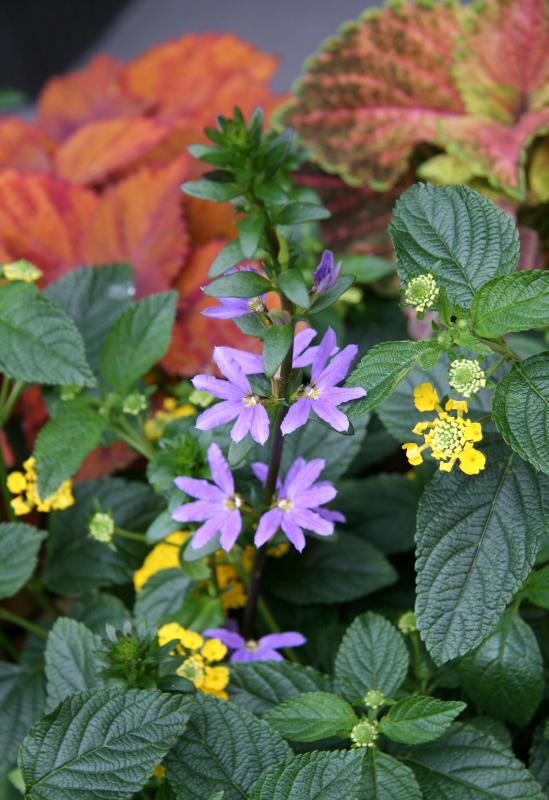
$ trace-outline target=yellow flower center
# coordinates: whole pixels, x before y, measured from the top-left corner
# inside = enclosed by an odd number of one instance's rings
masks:
[[[260,399],[257,395],[249,393],[251,394],[244,395],[242,399],[245,405],[251,408],[256,406],[260,403]]]
[[[242,498],[239,494],[236,494],[232,497],[227,497],[224,501],[224,508],[229,511],[241,508],[244,502]]]
[[[286,498],[279,498],[276,505],[278,509],[285,512],[289,512],[293,507],[292,501]]]
[[[259,643],[255,640],[248,640],[245,645],[245,649],[249,652],[256,652],[258,651],[260,647]]]
[[[426,439],[434,452],[440,453],[441,457],[446,458],[451,457],[462,450],[466,440],[463,431],[462,426],[459,419],[448,417],[445,419],[437,419],[433,424],[433,429]]]
[[[265,306],[260,297],[256,298],[249,299],[248,306],[252,312],[261,313],[265,311]]]
[[[303,396],[308,399],[312,399],[314,400],[319,398],[321,394],[320,388],[312,383],[304,387],[303,392]]]

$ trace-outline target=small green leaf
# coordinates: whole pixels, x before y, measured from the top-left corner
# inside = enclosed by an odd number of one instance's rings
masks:
[[[204,290],[205,294],[213,297],[220,298],[228,297],[245,298],[257,297],[270,290],[271,286],[269,282],[265,278],[253,271],[247,270],[241,270],[218,278],[206,286]]]
[[[315,752],[296,756],[285,763],[274,766],[262,775],[252,789],[249,800],[341,800],[345,798],[355,800],[359,795],[363,755],[362,751],[353,751]]]
[[[493,419],[506,443],[522,457],[544,473],[549,474],[549,352],[545,352],[517,363],[498,385],[493,399]]]
[[[150,577],[137,595],[134,610],[134,617],[145,620],[151,627],[157,627],[164,622],[171,621],[176,613],[181,610],[187,594],[192,584],[191,580],[181,569],[175,568],[160,571]]]
[[[56,416],[50,419],[40,431],[35,444],[36,469],[38,480],[38,490],[41,497],[46,498],[58,489],[60,485],[74,474],[91,451],[99,444],[106,422],[95,409],[91,408],[86,398],[78,396],[76,399],[62,404]]]
[[[121,689],[101,687],[72,695],[63,701],[57,709],[32,727],[21,748],[20,761],[28,800],[60,800],[61,796],[75,800],[104,800],[123,799],[136,792],[146,783],[154,766],[160,762],[184,730],[189,714],[190,701],[186,696],[165,694],[154,689],[125,691]]]
[[[145,536],[148,543],[154,544],[164,539],[171,534],[180,530],[181,524],[173,520],[169,511],[165,511],[158,515],[147,529]]]
[[[210,278],[215,278],[237,265],[244,260],[244,254],[241,247],[240,241],[237,239],[226,245],[219,253],[214,260],[209,270],[208,274]]]
[[[278,212],[276,216],[276,224],[281,225],[291,225],[325,219],[330,217],[330,212],[323,206],[310,203],[292,203],[287,205]]]
[[[205,178],[200,180],[186,182],[182,184],[181,188],[184,193],[190,196],[215,202],[222,203],[237,197],[241,194],[241,190],[239,186],[233,183],[227,182],[213,181]]]
[[[264,221],[261,217],[248,216],[237,224],[240,232],[240,244],[242,252],[245,258],[251,259],[255,254],[260,242],[264,227]]]
[[[352,708],[346,701],[334,694],[325,692],[307,692],[299,695],[288,700],[265,714],[264,719],[285,738],[294,742],[312,742],[331,737],[349,738],[351,729],[359,722]]]
[[[229,690],[231,700],[245,707],[253,713],[260,715],[289,699],[302,693],[319,691],[328,692],[332,687],[331,678],[310,667],[284,661],[276,661],[235,662],[231,664],[230,671],[231,680]]]
[[[113,389],[122,394],[127,393],[135,384],[165,353],[170,341],[176,308],[177,293],[170,291],[148,296],[129,308],[117,319],[107,336],[101,353],[101,372]]]
[[[475,333],[480,336],[495,339],[507,333],[529,330],[549,324],[549,273],[544,271],[525,270],[502,277],[494,278],[482,287],[474,297],[471,313]]]
[[[217,791],[224,790],[224,800],[242,800],[247,797],[252,786],[259,776],[270,767],[291,758],[291,750],[281,737],[265,722],[259,720],[244,708],[207,696],[199,696],[196,700],[188,727],[166,759],[169,780],[177,800],[202,800]]]
[[[285,296],[297,306],[303,308],[308,308],[309,304],[309,293],[301,272],[297,269],[291,269],[282,272],[278,278],[278,285]]]
[[[386,696],[392,696],[402,684],[407,674],[409,663],[408,651],[404,639],[397,629],[386,618],[372,612],[368,612],[356,618],[348,628],[339,648],[336,658],[335,673],[344,695],[351,702],[363,699],[369,690],[383,691]]]
[[[83,340],[73,321],[64,310],[43,296],[34,285],[20,282],[16,282],[0,287],[0,371],[10,377],[31,383],[61,385],[94,386],[96,381],[86,361]]]
[[[350,287],[354,281],[353,277],[346,275],[341,275],[332,288],[325,292],[320,293],[315,296],[311,303],[310,314],[315,314],[328,308],[336,302]]]
[[[413,772],[410,768],[398,761],[394,757],[373,748],[367,754],[364,760],[361,790],[361,796],[370,800],[422,800],[422,794]]]
[[[533,604],[539,607],[544,608],[549,610],[549,565],[544,568],[531,573],[524,587],[524,592],[528,600]]]
[[[45,654],[45,671],[47,683],[47,702],[46,711],[51,711],[63,700],[71,694],[94,687],[104,682],[99,675],[105,666],[98,656],[105,651],[100,637],[92,633],[84,624],[68,618],[60,618],[55,623],[48,636]]]
[[[375,256],[356,254],[342,255],[342,274],[353,276],[358,283],[371,283],[379,280],[395,272],[395,265],[393,261]]]
[[[542,698],[544,683],[543,661],[536,638],[531,628],[523,621],[515,610],[509,610],[503,616],[494,630],[477,649],[463,658],[458,667],[464,691],[478,707],[495,718],[510,721],[521,726],[526,725],[534,714]]]
[[[439,738],[466,706],[464,702],[446,701],[424,696],[412,695],[400,700],[390,708],[388,713],[380,722],[380,731],[393,741],[409,744],[421,744]]]
[[[32,575],[36,566],[39,551],[46,534],[32,526],[20,523],[0,523],[0,598],[10,597],[16,593],[27,581]]]
[[[293,327],[290,325],[272,325],[266,332],[263,341],[263,360],[264,370],[267,377],[272,377],[281,364],[293,343]]]

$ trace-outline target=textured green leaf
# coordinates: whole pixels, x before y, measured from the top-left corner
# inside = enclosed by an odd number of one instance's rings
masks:
[[[267,723],[257,719],[244,708],[207,696],[200,697],[196,700],[188,727],[166,759],[168,776],[177,800],[203,800],[218,790],[224,790],[224,800],[240,800],[247,797],[252,786],[259,776],[270,767],[288,759],[291,755],[291,750],[281,737]]]
[[[207,285],[204,290],[204,293],[209,296],[219,298],[231,297],[242,298],[250,298],[259,296],[270,290],[270,283],[265,278],[253,271],[247,270],[241,270],[218,278]]]
[[[262,775],[253,788],[248,800],[344,800],[354,800],[358,797],[362,768],[363,752],[356,750],[354,751],[314,752],[297,756],[286,763],[275,766]]]
[[[289,699],[302,693],[319,691],[328,692],[332,687],[331,678],[309,667],[285,661],[258,661],[246,663],[235,662],[231,664],[229,691],[231,700],[245,707],[254,714],[262,714]]]
[[[539,783],[545,793],[545,797],[549,797],[549,739],[545,734],[544,728],[548,721],[544,721],[536,730],[533,739],[530,754],[529,769]]]
[[[176,311],[177,293],[170,291],[148,296],[130,307],[118,318],[106,337],[101,354],[101,373],[114,390],[122,394],[128,392],[132,387],[165,353],[170,341]]]
[[[525,585],[524,590],[527,599],[533,604],[539,607],[544,608],[549,610],[549,565],[544,568],[531,573]]]
[[[499,743],[496,739],[469,726],[455,724],[443,737],[432,743],[407,750],[402,757],[414,770],[425,800],[522,800],[544,800],[540,787],[522,763],[515,758],[511,750]]]
[[[549,475],[549,352],[545,352],[517,363],[498,385],[494,396],[493,407],[493,419],[505,441],[523,458],[530,462],[538,469]]]
[[[388,714],[380,721],[380,731],[394,741],[409,744],[421,744],[439,738],[465,707],[465,703],[454,701],[444,701],[431,697],[412,695],[398,701],[390,708]]]
[[[330,212],[322,206],[310,203],[292,203],[285,206],[276,216],[276,223],[280,225],[289,225],[298,224],[318,220],[325,219],[330,216]]]
[[[342,689],[344,696],[352,702],[363,698],[369,690],[381,690],[388,696],[393,696],[403,682],[407,674],[409,663],[408,649],[401,634],[388,620],[378,614],[368,612],[356,618],[347,629],[336,656],[335,670],[336,678]]]
[[[349,738],[351,729],[359,722],[352,708],[345,700],[332,693],[324,692],[306,692],[290,699],[267,712],[264,719],[285,738],[294,742],[312,742],[332,737]]]
[[[281,273],[277,281],[279,287],[287,298],[301,308],[307,308],[309,305],[309,293],[302,274],[298,269],[290,269]]]
[[[348,379],[346,386],[359,386],[367,390],[367,395],[352,404],[350,413],[353,418],[373,409],[382,403],[417,364],[422,356],[433,348],[433,344],[429,342],[403,341],[399,342],[385,342],[372,347],[361,360]]]
[[[362,791],[361,797],[368,798],[368,800],[422,800],[421,792],[413,771],[408,767],[389,755],[376,750],[371,750],[367,755],[364,761],[362,783],[361,787]]]
[[[105,420],[95,409],[91,408],[86,399],[78,397],[61,405],[59,411],[40,431],[36,440],[34,453],[36,460],[36,468],[38,480],[38,490],[41,497],[45,498],[57,490],[62,483],[74,474],[91,451],[98,445],[105,426]]]
[[[549,273],[543,271],[526,270],[493,279],[483,286],[476,294],[472,304],[471,313],[475,333],[480,336],[490,338],[497,338],[509,332],[525,331],[549,324]]]
[[[90,590],[81,596],[72,608],[72,615],[74,619],[85,624],[93,633],[105,635],[105,625],[109,624],[117,628],[121,628],[125,622],[131,619],[130,612],[119,598],[109,593],[96,590]]]
[[[464,691],[478,707],[497,719],[507,720],[519,725],[527,725],[541,701],[544,685],[543,661],[535,635],[530,627],[523,621],[515,610],[510,610],[505,613],[495,629],[476,650],[463,658],[458,667]]]
[[[158,513],[160,500],[143,482],[130,482],[117,478],[82,483],[75,487],[75,505],[64,511],[50,514],[50,534],[47,545],[44,579],[49,589],[61,595],[79,595],[96,588],[127,583],[131,581],[134,572],[142,564],[148,549],[139,542],[118,538],[115,551],[88,537],[89,518],[99,509],[112,512],[117,527],[139,532],[144,531]]]
[[[32,526],[20,523],[0,523],[0,598],[10,597],[22,587],[33,574],[36,564],[41,544],[45,538],[45,534]]]
[[[545,528],[540,478],[531,467],[509,451],[498,439],[482,443],[487,460],[486,467],[478,476],[468,476],[455,469],[449,474],[438,472],[428,486],[420,502],[417,521],[417,609],[418,627],[433,659],[439,664],[462,655],[478,645],[491,631],[515,593],[522,585],[535,562],[540,538]]]
[[[26,647],[19,664],[0,662],[0,770],[7,770],[15,765],[18,749],[29,728],[43,714],[45,699],[45,684],[42,654],[32,647]]]
[[[190,702],[186,696],[164,694],[156,690],[126,690],[102,687],[75,694],[63,701],[56,710],[32,727],[21,748],[20,759],[28,800],[109,800],[123,800],[137,791],[146,783],[154,766],[160,762],[182,732],[188,719]]]
[[[415,184],[400,197],[396,204],[393,219],[389,227],[397,257],[397,272],[406,285],[412,277],[431,272],[445,289],[450,300],[464,307],[469,307],[475,293],[481,286],[494,277],[511,273],[517,267],[520,248],[517,229],[509,214],[499,209],[488,199],[466,186],[435,186],[427,184]]]
[[[185,598],[192,584],[191,580],[180,568],[162,570],[149,578],[141,590],[137,595],[134,610],[135,617],[143,619],[152,627],[158,626],[164,621],[169,621],[168,617],[173,620],[175,614],[182,608]]]
[[[105,666],[98,657],[104,650],[100,637],[92,633],[84,624],[68,618],[60,618],[55,623],[48,636],[45,654],[45,671],[47,683],[47,700],[46,711],[51,711],[69,695],[86,689],[90,689],[103,682],[99,674]]]
[[[341,275],[337,280],[333,287],[327,291],[317,294],[311,304],[309,314],[313,315],[328,308],[332,305],[350,288],[354,281],[353,276]]]
[[[263,358],[264,370],[267,377],[271,378],[281,364],[293,343],[293,327],[290,325],[279,325],[268,328],[263,339]]]
[[[62,307],[73,320],[82,335],[89,363],[94,368],[98,367],[100,353],[106,334],[120,315],[131,303],[135,293],[132,268],[127,264],[114,264],[94,267],[84,267],[72,271],[58,280],[48,285],[44,291],[45,296]]]
[[[93,386],[96,382],[86,360],[82,337],[70,317],[59,307],[42,295],[33,284],[15,282],[1,287],[0,294],[0,371],[13,378],[32,383],[62,385]]]
[[[281,559],[272,559],[268,565],[266,574],[270,591],[278,597],[298,605],[306,605],[316,603],[328,604],[353,600],[370,594],[394,583],[397,578],[397,573],[389,562],[378,550],[368,543],[350,534],[344,533],[338,541],[309,542],[303,554],[292,552]]]

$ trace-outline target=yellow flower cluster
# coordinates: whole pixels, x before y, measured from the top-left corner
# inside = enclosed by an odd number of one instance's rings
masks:
[[[457,460],[462,472],[468,475],[477,474],[485,468],[486,459],[483,453],[473,447],[473,443],[482,440],[482,424],[464,418],[463,414],[468,412],[468,406],[466,401],[447,400],[444,411],[440,405],[437,392],[430,383],[423,383],[415,388],[414,393],[415,406],[420,412],[436,410],[438,415],[433,421],[421,421],[412,429],[414,434],[423,436],[425,442],[420,446],[414,442],[403,444],[409,462],[415,467],[423,462],[422,451],[429,448],[433,457],[440,462],[439,466],[440,470],[450,472]],[[456,411],[455,417],[449,412]]]
[[[3,276],[9,281],[21,281],[31,283],[37,281],[43,276],[43,272],[36,267],[36,266],[26,259],[22,259],[17,261],[6,264],[3,267]]]
[[[176,623],[166,623],[157,632],[158,641],[161,646],[172,640],[179,641],[174,651],[178,655],[186,657],[176,671],[178,675],[191,681],[199,691],[224,699],[228,699],[228,695],[225,689],[229,681],[230,675],[228,667],[214,664],[223,660],[227,654],[227,647],[219,639],[210,639],[206,641],[199,633],[184,628]]]
[[[196,413],[196,409],[192,404],[188,403],[178,404],[175,398],[169,397],[164,399],[161,409],[145,422],[144,431],[147,438],[152,441],[160,439],[167,425],[180,418],[191,416]]]
[[[27,514],[35,507],[41,512],[49,512],[54,509],[63,510],[74,504],[75,500],[72,491],[72,480],[66,480],[56,491],[44,499],[40,498],[37,487],[37,480],[34,457],[30,457],[23,464],[24,471],[12,471],[7,478],[7,489],[16,496],[11,501],[11,505],[16,515],[21,516]]]

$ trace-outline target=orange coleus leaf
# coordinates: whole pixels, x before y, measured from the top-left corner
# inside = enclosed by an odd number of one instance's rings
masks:
[[[133,265],[138,293],[142,295],[168,288],[182,267],[188,247],[188,237],[183,217],[180,184],[188,169],[189,156],[184,155],[163,169],[143,168],[105,191],[98,204],[96,212],[88,221],[84,246],[85,259],[88,264],[101,264],[117,262],[127,262]]]
[[[157,146],[169,134],[166,126],[145,117],[119,117],[113,119],[90,122],[79,129],[62,144],[56,153],[55,164],[57,173],[67,179],[80,184],[97,184],[102,182],[109,176],[120,173]]]
[[[40,127],[50,136],[60,142],[88,121],[140,114],[147,106],[146,101],[133,95],[127,86],[123,64],[110,55],[98,55],[84,69],[53,78],[47,82],[40,96],[38,104],[38,115]]]
[[[0,170],[7,168],[41,171],[51,171],[51,156],[54,148],[53,143],[34,126],[18,118],[9,117],[0,120]]]
[[[205,307],[213,305],[216,301],[204,295],[201,288],[208,282],[208,271],[213,261],[225,243],[218,241],[213,241],[193,251],[176,284],[180,297],[177,318],[170,347],[161,364],[170,373],[191,376],[199,372],[213,373],[215,369],[212,359],[212,350],[215,345],[232,346],[254,351],[258,350],[257,340],[243,335],[234,324],[229,321],[205,317],[200,313]]]
[[[84,232],[98,205],[98,198],[92,191],[45,173],[27,173],[14,170],[0,171],[0,251],[4,251],[10,259],[26,258],[43,270],[47,281],[53,280],[75,266],[85,263],[83,249]]]
[[[464,11],[459,5],[437,3],[432,6],[407,3],[367,12],[358,23],[344,26],[307,64],[307,70],[296,86],[294,98],[282,112],[283,122],[296,128],[317,161],[329,172],[337,172],[351,185],[368,184],[377,189],[390,188],[407,171],[409,158],[416,144],[427,141],[437,141],[440,120],[464,112],[463,104],[455,86],[451,72],[451,56],[462,27]]]
[[[178,123],[188,129],[201,133],[204,126],[213,123],[217,114],[229,114],[237,103],[246,115],[257,106],[269,104],[273,98],[266,85],[276,67],[276,57],[261,52],[232,34],[212,34],[190,35],[154,47],[128,65],[126,72],[127,85],[134,95],[154,105],[160,119]]]

